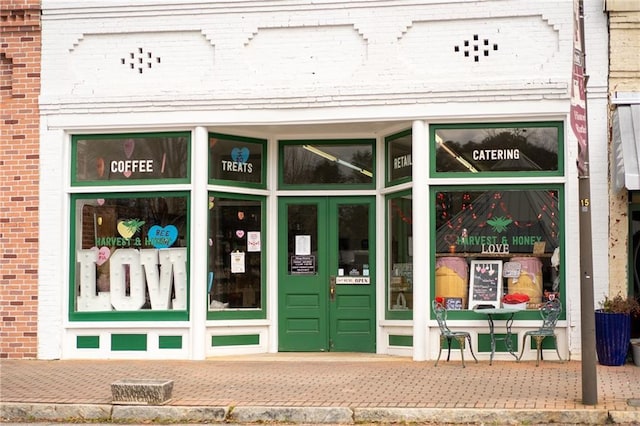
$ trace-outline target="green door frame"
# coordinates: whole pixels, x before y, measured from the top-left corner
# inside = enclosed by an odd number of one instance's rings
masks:
[[[279,351],[319,351],[375,352],[376,347],[375,340],[375,196],[353,197],[331,197],[281,197],[278,202],[279,212],[278,239],[279,243],[278,270]],[[360,276],[351,276],[348,271],[344,271],[344,276],[336,278],[340,264],[340,246],[345,243],[339,236],[340,211],[357,211],[359,206],[365,206],[368,213],[366,236],[360,243],[359,252],[366,253],[359,270]],[[295,243],[289,229],[300,229],[301,235],[309,234],[311,239],[308,253],[298,257],[289,250]],[[289,206],[293,206],[300,223],[289,224]],[[295,256],[298,274],[290,273],[291,254]],[[311,258],[312,267],[303,266],[307,258]],[[355,220],[362,224],[363,217],[359,216]]]

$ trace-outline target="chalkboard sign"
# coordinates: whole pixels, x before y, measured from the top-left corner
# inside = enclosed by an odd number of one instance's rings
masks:
[[[473,309],[477,305],[492,305],[496,308],[500,308],[500,303],[502,296],[502,286],[503,282],[502,271],[502,260],[472,260],[470,270],[469,309]]]

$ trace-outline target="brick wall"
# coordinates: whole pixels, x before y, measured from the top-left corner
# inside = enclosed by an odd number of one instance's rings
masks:
[[[38,98],[40,90],[40,50],[41,45],[40,6],[39,1],[27,0],[3,0],[0,9],[0,87],[1,98],[0,127],[0,254],[0,358],[35,358],[37,349],[38,231],[39,204],[38,200],[39,178],[39,117]]]
[[[610,42],[609,83],[610,96],[614,96],[616,92],[640,92],[640,61],[637,56],[640,49],[640,5],[635,5],[636,10],[629,10],[623,7],[619,10],[611,9],[609,15]],[[627,292],[628,272],[628,229],[629,225],[628,216],[628,194],[627,190],[615,191],[611,186],[609,209],[609,223],[611,235],[610,244],[610,273],[609,280],[611,284],[609,294],[614,295],[619,292]],[[611,119],[614,109],[610,108],[609,114]],[[612,160],[610,164],[616,164]]]

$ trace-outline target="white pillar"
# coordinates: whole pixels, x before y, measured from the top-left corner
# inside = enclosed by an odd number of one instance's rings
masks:
[[[278,243],[278,216],[276,191],[278,180],[278,139],[270,138],[267,145],[267,185],[270,191],[270,195],[268,196],[266,206],[268,237],[266,251],[267,268],[267,285],[265,290],[267,293],[267,319],[269,320],[267,353],[278,353]]]
[[[190,274],[190,304],[191,344],[191,359],[196,360],[203,360],[206,356],[206,348],[205,343],[207,308],[206,298],[207,292],[208,221],[208,194],[207,190],[208,174],[208,130],[204,127],[196,127],[193,134],[191,168],[192,184],[191,205]]]
[[[39,209],[39,238],[40,244],[38,266],[37,358],[47,360],[64,358],[68,349],[66,342],[69,338],[66,334],[64,324],[69,312],[74,309],[74,301],[69,304],[68,296],[70,289],[65,269],[69,263],[69,244],[68,240],[69,224],[69,203],[58,202],[66,197],[64,190],[68,184],[69,161],[63,156],[70,151],[70,136],[61,130],[51,130],[48,126],[48,119],[43,118],[40,124],[40,155],[39,204],[44,207]],[[8,234],[9,230],[5,226],[4,231]],[[45,250],[44,242],[49,242]],[[72,256],[75,265],[75,252]],[[80,223],[76,217],[76,223]]]
[[[426,123],[422,121],[414,121],[412,125],[412,175],[413,189],[412,193],[413,211],[413,342],[413,361],[427,361],[428,347],[428,327],[430,271],[429,242],[429,212],[429,143]]]

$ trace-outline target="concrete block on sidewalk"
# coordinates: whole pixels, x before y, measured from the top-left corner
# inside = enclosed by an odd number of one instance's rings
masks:
[[[111,384],[112,398],[112,404],[123,404],[130,405],[134,404],[147,405],[162,405],[167,403],[171,399],[173,386],[173,380],[124,379]]]

